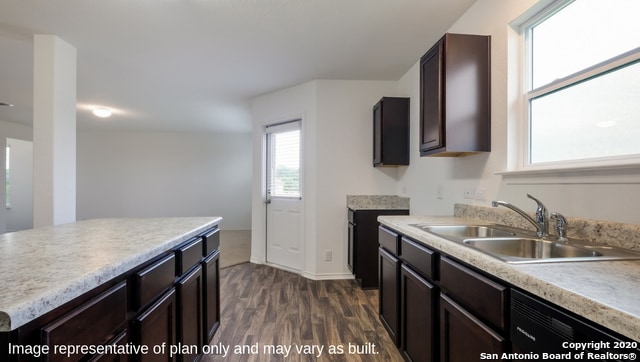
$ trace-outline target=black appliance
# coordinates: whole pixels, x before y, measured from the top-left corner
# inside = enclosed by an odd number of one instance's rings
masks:
[[[628,356],[632,353],[638,354],[639,342],[626,339],[582,319],[572,315],[556,306],[532,296],[516,290],[512,290],[511,299],[511,330],[512,349],[514,353],[528,354],[537,354],[539,359],[543,359],[545,354],[553,354],[552,359],[557,359],[573,361],[589,361],[588,352],[605,358],[596,358],[601,361],[628,361]],[[584,346],[584,349],[576,349],[575,346]]]

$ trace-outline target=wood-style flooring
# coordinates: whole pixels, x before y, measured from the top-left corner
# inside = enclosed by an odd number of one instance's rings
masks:
[[[220,270],[221,310],[221,326],[212,340],[210,353],[204,355],[202,361],[385,361],[402,361],[400,354],[379,320],[378,313],[378,290],[361,290],[354,280],[315,281],[270,266],[246,263]],[[229,348],[226,357],[214,353],[223,353],[221,346]],[[286,348],[291,348],[285,358]],[[267,350],[271,345],[275,349]]]

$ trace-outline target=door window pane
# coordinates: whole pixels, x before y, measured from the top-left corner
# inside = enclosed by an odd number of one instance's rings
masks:
[[[300,128],[297,129],[268,133],[268,145],[269,149],[268,176],[267,192],[270,197],[301,197],[300,180]]]

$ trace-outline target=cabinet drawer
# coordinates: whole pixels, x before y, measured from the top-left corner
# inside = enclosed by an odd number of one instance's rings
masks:
[[[171,254],[144,269],[136,273],[135,277],[136,285],[136,294],[135,298],[136,304],[136,309],[143,307],[159,296],[163,291],[174,283],[176,272],[176,259],[174,254]]]
[[[207,257],[215,251],[219,249],[220,241],[220,230],[217,228],[209,231],[203,235],[203,256]]]
[[[392,231],[381,226],[377,229],[379,230],[378,234],[379,244],[388,251],[395,255],[399,255],[399,235]]]
[[[415,270],[423,276],[431,280],[437,280],[437,254],[431,250],[405,237],[401,237],[401,258]]]
[[[443,292],[480,318],[485,320],[503,330],[506,328],[505,313],[505,304],[507,300],[507,287],[501,285],[458,263],[444,257],[440,260],[440,279]]]
[[[203,255],[203,245],[201,236],[197,238],[187,242],[181,246],[176,249],[177,263],[178,268],[177,271],[177,275],[181,275],[185,273],[194,266],[200,263],[202,259]]]
[[[125,323],[127,318],[126,282],[122,282],[74,310],[60,319],[42,329],[42,338],[43,344],[51,346],[58,345],[97,345],[105,343],[114,336],[117,329]],[[68,356],[49,354],[46,361],[66,360]]]

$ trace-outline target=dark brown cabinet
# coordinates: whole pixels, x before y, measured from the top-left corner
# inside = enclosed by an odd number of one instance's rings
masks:
[[[486,36],[448,33],[426,52],[420,62],[420,156],[459,156],[491,151],[490,71],[490,37]]]
[[[53,352],[55,346],[64,345],[88,345],[111,344],[115,336],[126,330],[127,313],[126,290],[126,283],[123,282],[103,293],[84,304],[42,329],[41,333],[43,345],[48,345]],[[60,361],[83,358],[81,354],[69,356],[62,354],[49,353],[43,360],[50,361]]]
[[[198,350],[185,353],[180,355],[180,360],[184,362],[192,362],[198,359],[199,353],[204,341],[203,334],[204,329],[203,324],[204,320],[203,315],[203,304],[204,298],[203,289],[204,285],[202,267],[199,265],[190,272],[179,280],[176,284],[178,295],[178,307],[179,313],[177,321],[178,321],[178,340],[182,345],[193,346],[198,346]]]
[[[373,108],[373,167],[386,166],[390,166],[409,165],[409,98],[397,97],[383,97]]]
[[[400,260],[381,247],[379,250],[379,272],[380,276],[379,297],[379,315],[384,327],[385,327],[394,343],[399,346],[400,344],[400,321],[399,280]]]
[[[508,352],[508,327],[506,323],[508,298],[508,288],[476,271],[461,264],[415,240],[380,225],[379,230],[380,254],[380,319],[394,341],[398,346],[405,360],[427,362],[432,361],[453,362],[479,360],[481,353],[497,353]]]
[[[203,335],[205,338],[205,343],[209,343],[212,339],[220,324],[220,295],[219,290],[220,286],[219,277],[220,250],[216,250],[203,261],[203,267],[205,271],[204,310],[204,328]]]
[[[499,355],[508,351],[507,332],[508,326],[506,321],[508,298],[508,288],[469,268],[446,257],[442,257],[440,265],[441,270],[440,325],[440,345],[441,361],[453,362],[475,360],[483,353],[495,353]],[[463,343],[466,348],[459,348]]]
[[[216,227],[177,246],[68,302],[9,333],[0,333],[0,344],[29,345],[56,346],[64,345],[85,346],[112,345],[125,345],[144,346],[148,348],[148,353],[128,354],[100,354],[96,352],[74,355],[69,358],[65,355],[48,354],[38,360],[47,361],[71,360],[124,362],[129,361],[196,361],[200,359],[203,345],[211,341],[220,323],[219,259],[219,229]],[[8,356],[8,351],[0,349],[0,360],[14,362],[33,360],[30,356],[13,354]],[[198,350],[193,353],[180,353],[169,356],[169,346],[197,346]],[[164,353],[153,352],[152,347],[166,345]]]
[[[356,280],[363,289],[374,288],[378,288],[379,283],[378,278],[378,228],[379,224],[377,220],[378,216],[385,215],[408,215],[410,210],[404,209],[364,209],[356,210],[348,209],[348,267],[354,275]]]
[[[441,295],[440,304],[440,350],[442,362],[466,362],[479,360],[482,353],[500,355],[507,350],[507,343],[506,339],[494,331],[473,315],[446,296]]]
[[[403,264],[401,268],[401,329],[401,351],[406,361],[427,362],[435,361],[437,346],[436,334],[437,330],[436,310],[438,293],[437,288],[422,277],[408,266]]]
[[[177,303],[175,289],[172,288],[164,294],[154,303],[147,309],[133,320],[132,325],[133,331],[136,338],[136,344],[152,347],[164,344],[168,346],[176,345],[177,339],[177,326],[176,321]],[[139,355],[139,361],[143,362],[152,361],[164,361],[171,362],[176,360],[175,356],[170,357],[168,353],[164,354],[147,353]]]

